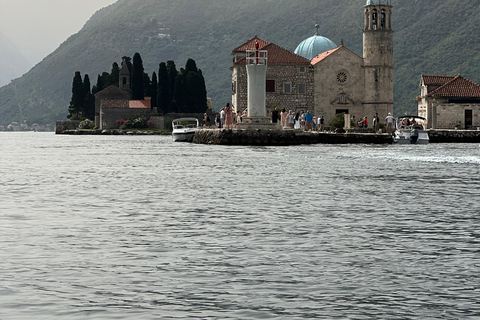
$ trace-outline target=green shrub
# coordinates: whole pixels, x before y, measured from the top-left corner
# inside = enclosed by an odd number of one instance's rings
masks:
[[[331,130],[342,129],[344,128],[345,124],[345,122],[344,117],[345,113],[339,113],[341,114],[337,114],[329,121],[329,125],[331,129]]]
[[[86,120],[81,121],[79,125],[79,129],[93,129],[95,128],[95,124],[92,120],[88,119],[84,119]]]

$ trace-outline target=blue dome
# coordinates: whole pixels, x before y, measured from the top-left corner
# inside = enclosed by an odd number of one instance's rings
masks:
[[[334,42],[327,38],[316,34],[310,38],[306,39],[299,44],[295,50],[294,53],[304,57],[305,58],[311,60],[316,56],[323,52],[336,48],[338,47]]]
[[[367,0],[366,6],[370,5],[390,5],[389,0]]]

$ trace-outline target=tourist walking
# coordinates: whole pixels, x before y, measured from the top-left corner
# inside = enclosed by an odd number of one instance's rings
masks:
[[[278,108],[274,108],[274,109],[271,113],[271,119],[272,123],[278,123],[278,119],[279,113],[277,109]]]
[[[385,120],[386,120],[387,126],[387,133],[392,133],[393,131],[393,123],[394,119],[392,115],[390,114],[392,113],[388,113],[388,115]]]
[[[375,132],[378,132],[379,131],[379,127],[380,125],[379,120],[378,113],[375,113],[375,115],[373,121],[374,126],[375,130]]]
[[[308,109],[305,115],[305,131],[313,130],[312,129],[312,117],[313,117],[309,110]]]
[[[295,118],[292,111],[293,110],[289,110],[289,112],[287,116],[287,120],[288,122],[289,128],[294,129],[295,119]]]
[[[223,128],[225,124],[225,108],[222,108],[220,111],[220,128]]]
[[[210,126],[210,119],[208,115],[206,114],[208,113],[204,113],[204,126],[205,128],[209,128]]]
[[[282,109],[281,116],[281,124],[282,128],[285,128],[287,125],[287,116],[288,114],[286,110],[284,109]]]
[[[229,103],[228,102],[226,106],[224,109],[225,125],[226,129],[233,129],[233,111]]]
[[[318,123],[320,131],[321,132],[323,132],[325,127],[325,121],[324,116],[322,116],[318,118]]]
[[[368,128],[368,120],[366,116],[363,118],[363,128]]]

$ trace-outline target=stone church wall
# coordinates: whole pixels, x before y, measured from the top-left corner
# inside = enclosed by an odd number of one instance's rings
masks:
[[[315,65],[315,115],[323,115],[327,123],[339,110],[347,110],[350,115],[355,115],[357,119],[366,115],[362,103],[364,96],[364,75],[363,62],[361,58],[346,49],[340,49],[327,57],[322,61]]]

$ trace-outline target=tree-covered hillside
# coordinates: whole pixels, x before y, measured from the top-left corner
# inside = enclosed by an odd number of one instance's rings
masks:
[[[158,69],[158,63],[174,60],[180,68],[190,58],[194,59],[205,77],[209,97],[213,99],[214,107],[219,108],[231,99],[231,50],[256,35],[292,51],[302,40],[313,35],[315,22],[320,25],[320,33],[339,44],[342,38],[346,46],[362,56],[363,7],[366,0],[304,0],[300,1],[274,0],[120,0],[116,3],[99,11],[90,19],[79,33],[72,36],[23,77],[0,89],[0,124],[6,124],[14,120],[44,123],[66,118],[71,94],[71,80],[76,70],[95,79],[100,72],[108,71],[113,62],[121,63],[121,56],[132,56],[136,51],[142,55],[146,72],[150,74]],[[418,85],[421,73],[452,75],[459,74],[480,83],[480,43],[475,39],[480,30],[477,0],[414,0],[402,1],[392,0],[394,16],[393,21],[395,48],[395,113],[415,112],[414,97],[419,94]]]

